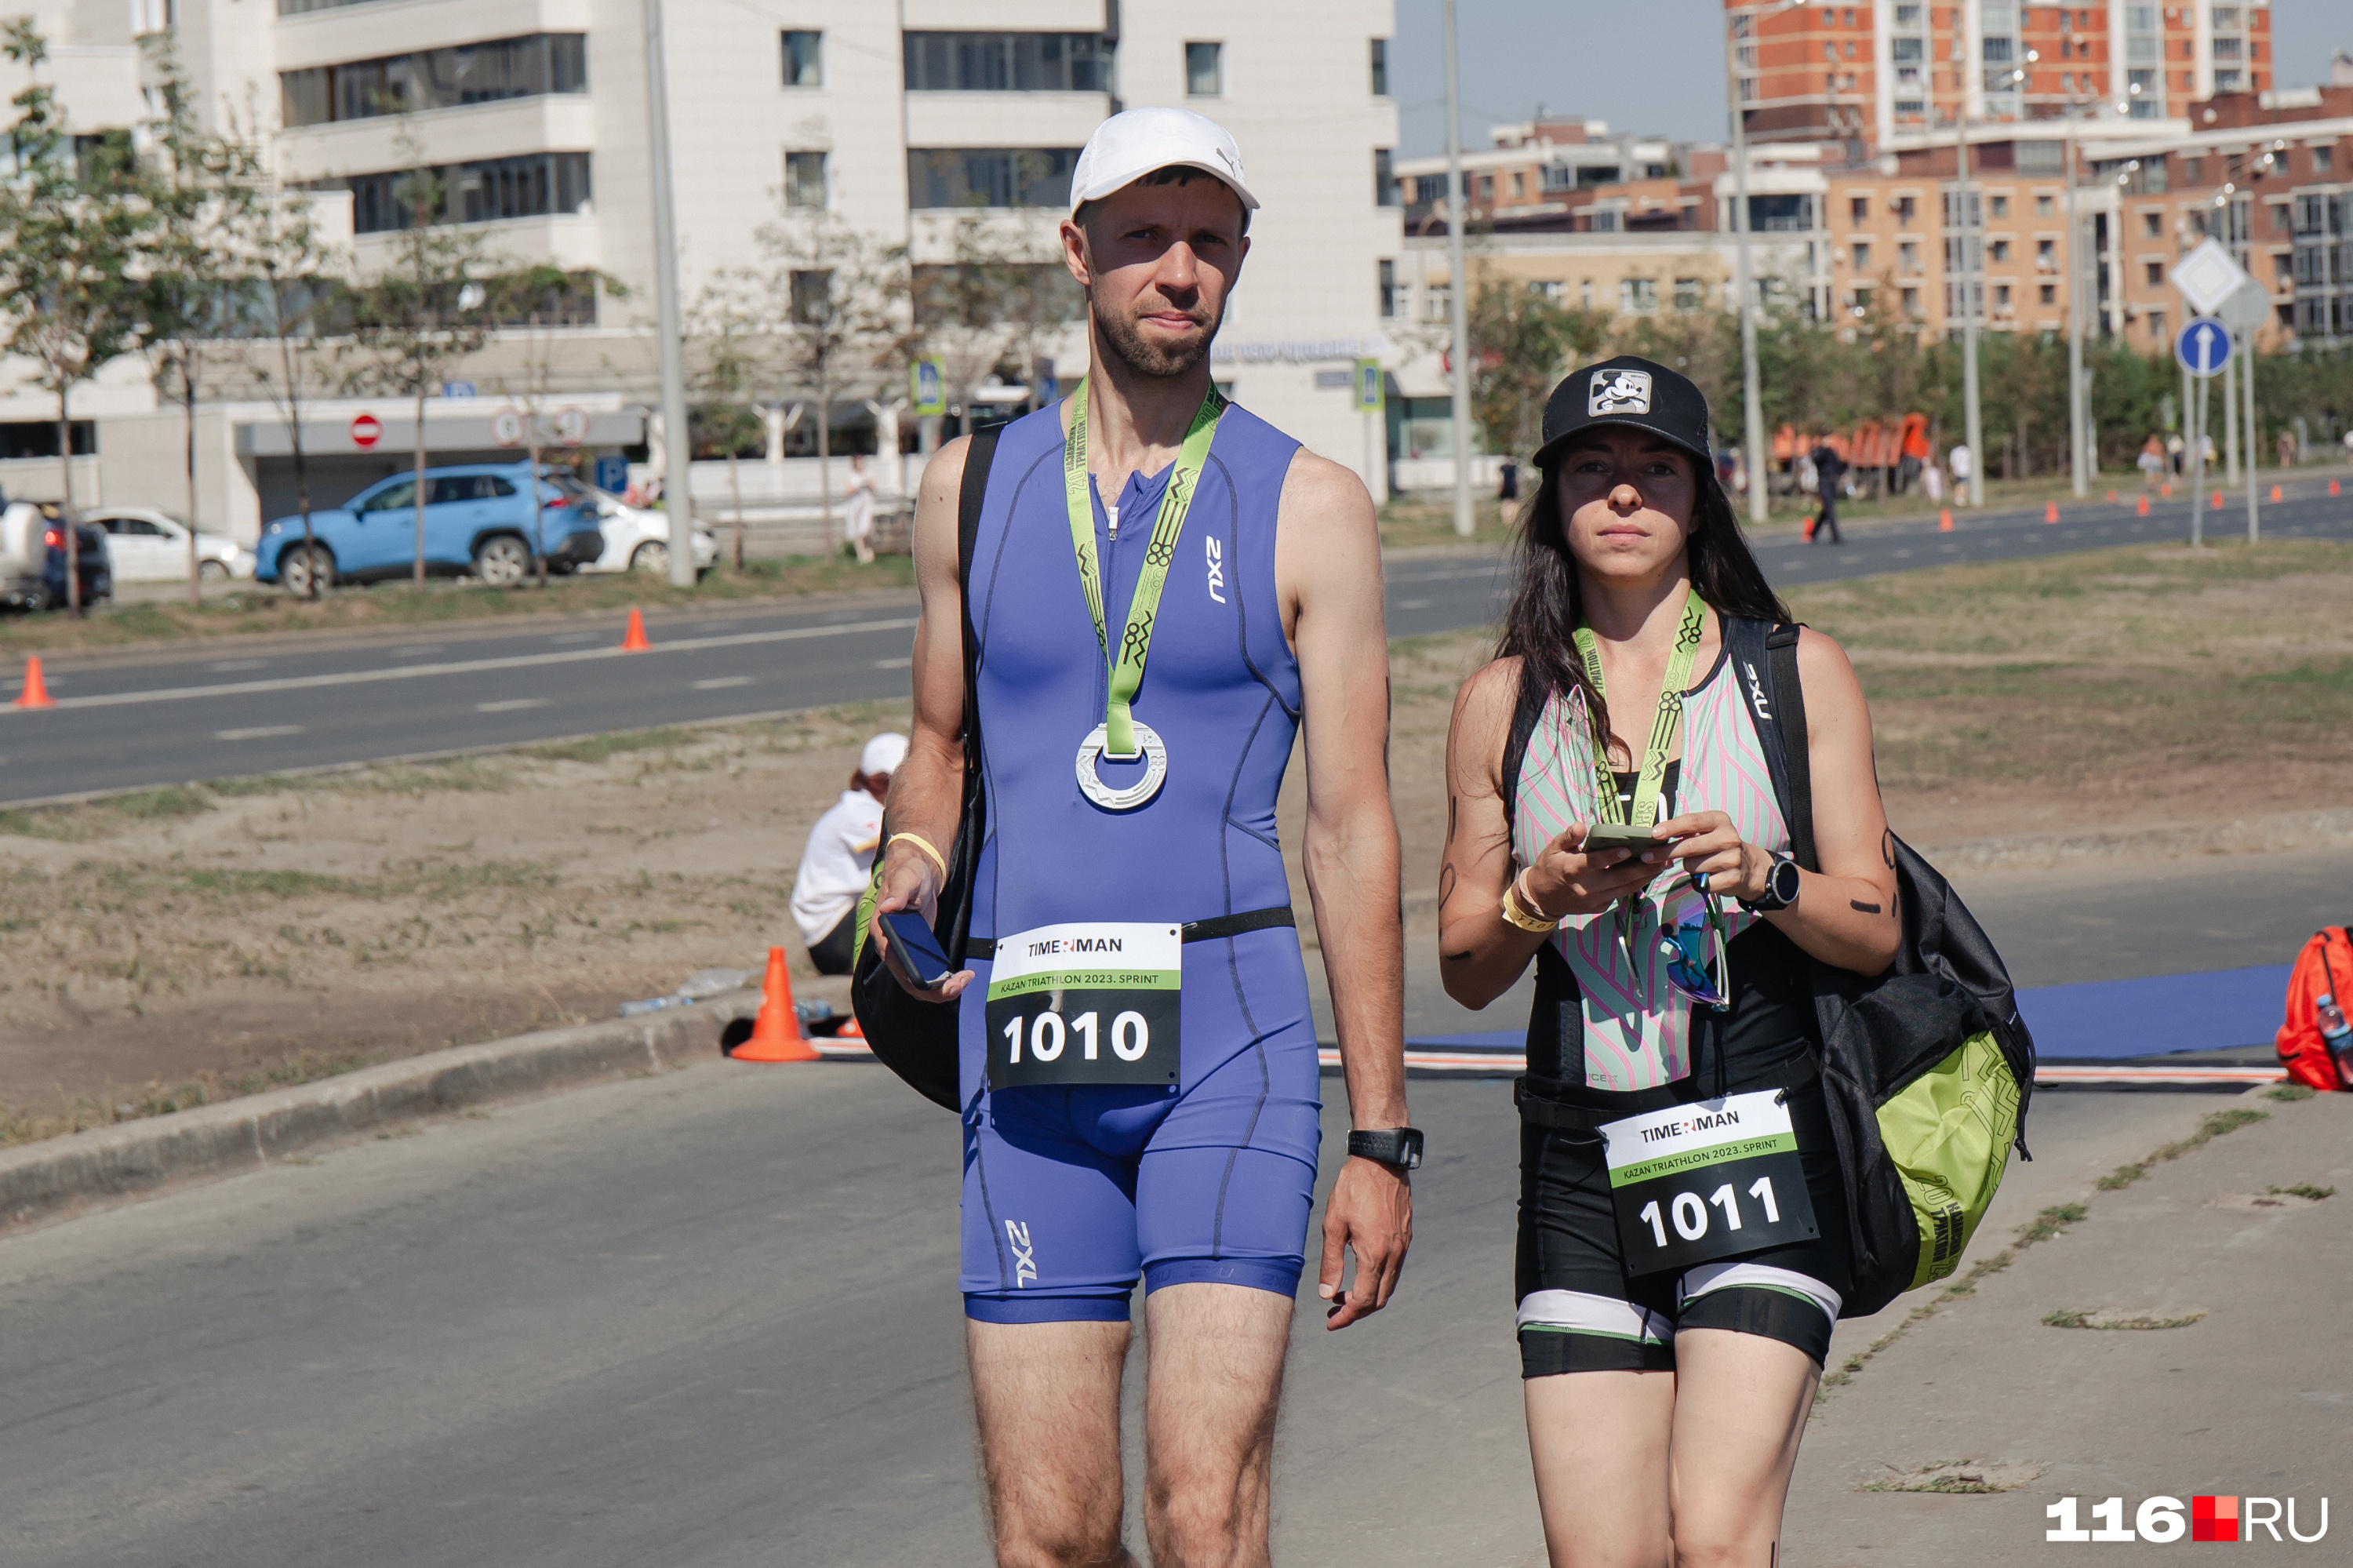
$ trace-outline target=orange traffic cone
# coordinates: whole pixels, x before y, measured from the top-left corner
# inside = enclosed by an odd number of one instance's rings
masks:
[[[2150,505],[2148,497],[2145,493],[2139,497],[2137,510],[2137,515],[2145,517],[2150,514]]]
[[[2329,481],[2327,493],[2330,497],[2337,497],[2340,493],[2339,482],[2333,478]]]
[[[55,705],[47,690],[40,661],[37,656],[29,656],[21,693],[13,705],[21,709],[47,709]]]
[[[647,636],[640,610],[633,607],[630,611],[621,651],[628,652],[650,651],[651,645]]]
[[[1946,532],[1954,531],[1955,525],[1950,508],[1940,509],[1938,525],[1939,531]]]
[[[2117,493],[2115,490],[2111,489],[2105,493],[2107,503],[2114,504],[2118,501]]]
[[[790,985],[785,948],[771,946],[764,983],[764,1001],[750,1037],[731,1054],[735,1060],[756,1062],[794,1062],[820,1060],[820,1055],[802,1035]]]
[[[2169,499],[2173,492],[2173,488],[2169,481],[2161,485],[2160,493],[2162,497]]]
[[[2046,509],[2043,520],[2046,524],[2055,524],[2060,521],[2058,504],[2053,501],[2046,503]]]
[[[2219,511],[2223,507],[2224,503],[2223,493],[2218,489],[2212,493],[2211,500],[2211,508]]]
[[[2269,497],[2269,502],[2275,504],[2282,503],[2284,499],[2282,485],[2275,484],[2271,487]]]

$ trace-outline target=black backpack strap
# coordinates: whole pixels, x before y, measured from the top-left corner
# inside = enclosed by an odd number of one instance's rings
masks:
[[[1806,869],[1816,870],[1806,716],[1796,658],[1799,626],[1725,616],[1721,622],[1736,683],[1758,734],[1777,799],[1791,832],[1794,858]]]
[[[977,762],[978,723],[976,703],[976,669],[979,651],[970,599],[973,559],[988,474],[1003,426],[987,426],[969,438],[959,493],[958,534],[960,597],[962,610],[965,676],[964,736],[969,767]]]
[[[1764,638],[1772,690],[1778,704],[1781,748],[1786,777],[1786,808],[1795,859],[1803,869],[1818,870],[1810,784],[1810,763],[1806,710],[1798,662],[1799,624],[1776,625]]]
[[[981,648],[972,607],[971,586],[976,539],[988,476],[1002,429],[1001,425],[978,429],[969,438],[959,493],[958,541],[964,681],[962,732],[965,768],[957,844],[950,861],[965,879],[971,876],[986,832],[984,777],[977,699],[977,666]],[[969,940],[974,902],[968,885],[959,889],[950,929],[941,934],[949,953],[961,967]]]
[[[1507,836],[1513,832],[1517,786],[1534,731],[1541,717],[1548,694],[1528,660],[1523,655],[1520,680],[1499,781]]]

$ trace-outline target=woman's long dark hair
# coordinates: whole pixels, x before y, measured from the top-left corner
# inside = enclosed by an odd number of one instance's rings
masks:
[[[1515,564],[1515,588],[1498,645],[1498,656],[1523,659],[1522,692],[1582,692],[1598,756],[1608,756],[1609,724],[1603,694],[1592,686],[1575,647],[1574,631],[1585,620],[1576,563],[1569,549],[1560,490],[1568,452],[1558,462],[1543,470],[1522,531]],[[1702,599],[1721,615],[1786,622],[1793,618],[1770,586],[1741,532],[1728,497],[1709,465],[1693,459],[1698,481],[1686,546],[1690,579]]]

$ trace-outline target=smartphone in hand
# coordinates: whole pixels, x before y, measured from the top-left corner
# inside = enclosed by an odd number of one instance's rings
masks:
[[[921,987],[934,988],[956,970],[919,911],[913,908],[883,913],[879,916],[883,929],[907,972]]]
[[[1639,853],[1662,848],[1667,842],[1654,837],[1651,828],[1596,821],[1588,827],[1583,847],[1584,853],[1590,853],[1610,849],[1625,849]]]

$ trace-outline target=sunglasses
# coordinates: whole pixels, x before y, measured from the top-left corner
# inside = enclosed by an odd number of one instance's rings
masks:
[[[1672,988],[1697,1004],[1718,1008],[1728,1008],[1729,988],[1728,954],[1714,896],[1704,895],[1703,905],[1686,911],[1673,927],[1661,927],[1659,952],[1666,961],[1668,978]],[[1715,973],[1711,976],[1708,951],[1712,940],[1714,948]]]

